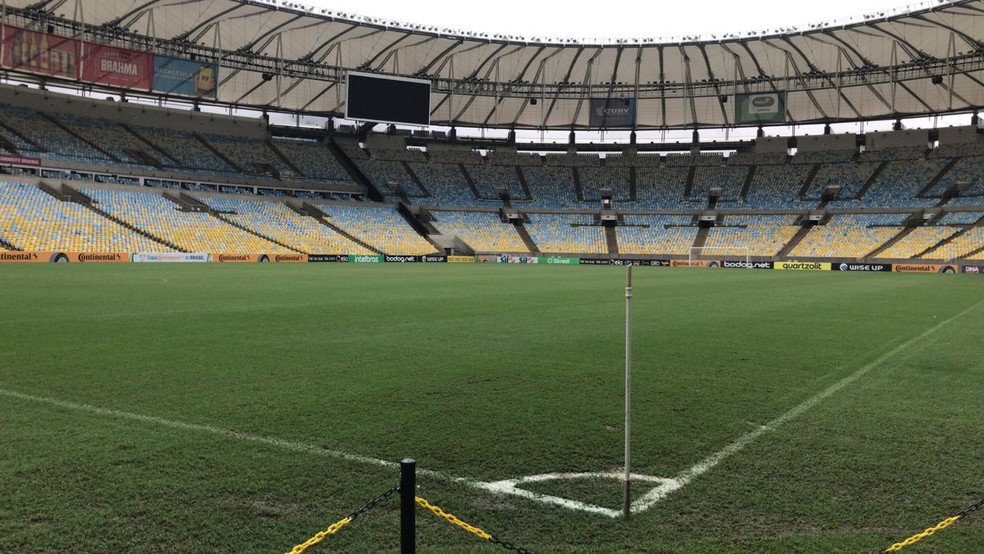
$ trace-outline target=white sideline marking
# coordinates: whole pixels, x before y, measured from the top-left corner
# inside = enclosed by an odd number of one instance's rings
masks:
[[[890,350],[866,365],[774,419],[746,434],[679,474],[673,480],[679,486],[671,489],[657,488],[631,504],[632,512],[647,510],[659,502],[670,493],[687,485],[696,478],[710,470],[727,458],[743,449],[768,431],[774,430],[813,407],[820,402],[858,379],[896,355],[936,332],[944,326],[984,305],[983,300],[961,312],[941,322],[927,330]]]
[[[632,473],[631,479],[655,484],[651,490],[631,505],[631,511],[635,514],[650,509],[673,492],[682,488],[732,455],[740,451],[767,432],[775,429],[802,414],[820,402],[951,322],[984,305],[981,301],[892,349],[856,371],[762,426],[742,436],[673,478],[663,478]],[[0,388],[0,396],[104,416],[213,435],[280,448],[295,452],[311,454],[379,467],[398,468],[399,463],[309,444],[226,429],[208,425],[190,423],[51,398],[30,395]],[[562,479],[606,478],[622,480],[622,472],[581,473],[550,473],[492,482],[485,482],[418,467],[418,474],[495,493],[512,495],[577,511],[582,511],[614,518],[621,516],[621,511],[569,499],[522,490],[518,485]]]

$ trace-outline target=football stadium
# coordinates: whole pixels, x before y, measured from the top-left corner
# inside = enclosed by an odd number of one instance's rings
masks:
[[[984,551],[984,123],[984,0],[939,0],[805,25],[669,38],[576,39],[467,31],[364,15],[284,0],[3,0],[0,33],[0,287],[6,294],[0,336],[0,552],[361,553],[971,553]]]

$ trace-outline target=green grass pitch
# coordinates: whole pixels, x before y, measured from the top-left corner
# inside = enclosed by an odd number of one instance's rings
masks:
[[[414,457],[423,470],[418,495],[503,539],[541,553],[875,552],[958,512],[984,495],[981,455],[984,433],[984,279],[962,276],[636,268],[634,274],[633,471],[672,479],[752,433],[747,443],[628,521],[474,488],[471,484],[558,472],[607,472],[622,467],[623,429],[624,268],[480,265],[109,265],[0,266],[3,313],[0,324],[0,552],[285,552],[397,482],[397,470],[371,462]],[[311,551],[398,553],[398,504],[393,498]],[[418,550],[429,554],[503,551],[419,510]],[[597,478],[523,484],[530,491],[619,510],[621,483]],[[976,513],[906,552],[976,552],[984,542],[984,514]]]

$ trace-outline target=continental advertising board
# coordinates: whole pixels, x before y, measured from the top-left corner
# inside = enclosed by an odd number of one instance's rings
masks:
[[[0,262],[21,263],[130,263],[130,254],[117,252],[103,253],[56,252],[16,251],[0,251]]]
[[[954,273],[958,270],[955,266],[946,264],[894,264],[892,272],[909,273]]]
[[[308,262],[308,255],[296,253],[286,254],[253,254],[231,253],[218,253],[212,255],[212,261],[222,263],[265,263],[269,262],[278,263],[304,263]]]

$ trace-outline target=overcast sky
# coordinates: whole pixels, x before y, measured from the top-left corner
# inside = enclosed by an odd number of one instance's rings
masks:
[[[470,31],[521,35],[527,37],[604,38],[647,38],[721,34],[729,32],[756,31],[856,17],[922,3],[914,0],[827,0],[813,1],[791,0],[664,0],[580,1],[564,0],[544,1],[516,0],[458,1],[450,0],[298,0],[302,3],[347,13]]]

